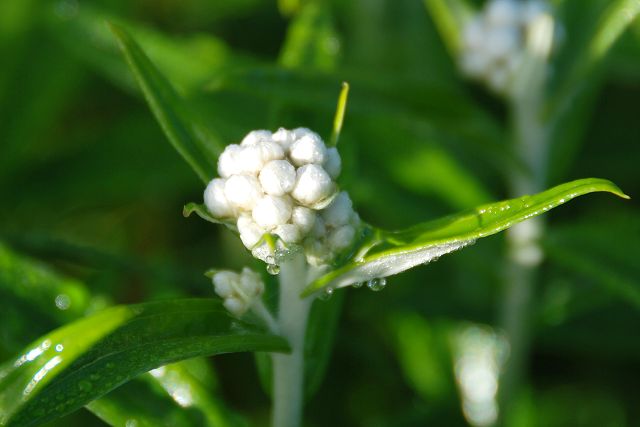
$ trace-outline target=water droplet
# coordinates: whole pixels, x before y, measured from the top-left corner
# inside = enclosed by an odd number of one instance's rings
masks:
[[[321,300],[326,301],[330,299],[333,294],[334,290],[333,288],[327,288],[319,297]]]
[[[280,270],[280,268],[279,266],[275,264],[269,263],[266,267],[267,272],[272,275],[276,275],[279,274]]]
[[[56,296],[55,300],[55,304],[58,309],[62,310],[66,310],[70,307],[71,303],[71,301],[68,295],[64,294],[60,294]]]
[[[83,380],[79,382],[78,386],[81,391],[88,392],[92,389],[92,383],[86,380]]]
[[[438,261],[439,260],[439,256],[436,256],[432,258],[431,261],[434,262]]]
[[[275,264],[276,260],[274,255],[267,255],[265,258],[265,262],[268,264]]]
[[[367,282],[367,286],[370,290],[375,291],[379,291],[383,290],[387,283],[386,278],[376,278],[372,279]]]
[[[65,347],[61,344],[57,344],[55,347],[55,349],[57,352],[61,352],[64,348]]]
[[[364,282],[356,282],[352,284],[352,287],[355,288],[361,288],[364,284]]]

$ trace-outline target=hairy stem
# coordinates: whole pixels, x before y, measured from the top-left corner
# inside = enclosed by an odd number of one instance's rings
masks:
[[[273,412],[272,423],[273,427],[297,427],[301,424],[304,395],[304,345],[307,320],[312,300],[309,298],[301,299],[300,294],[308,279],[308,266],[303,255],[299,253],[282,264],[279,278],[280,282],[279,311],[277,321],[280,334],[288,339],[291,347],[291,354],[273,354]]]

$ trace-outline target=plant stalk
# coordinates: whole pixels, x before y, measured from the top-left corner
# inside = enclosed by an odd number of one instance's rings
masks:
[[[505,282],[501,313],[501,322],[510,344],[510,355],[502,374],[499,397],[503,416],[503,423],[512,411],[512,406],[520,391],[528,362],[531,337],[532,302],[534,298],[538,267],[542,261],[543,254],[539,241],[544,230],[544,220],[540,217],[536,217],[512,227],[507,231],[506,236],[508,258],[504,273]],[[514,149],[526,168],[512,171],[509,181],[511,197],[537,193],[543,189],[547,172],[548,129],[542,121],[541,110],[541,98],[542,88],[536,84],[523,94],[512,99]]]
[[[312,299],[308,298],[300,299],[300,294],[308,280],[309,269],[303,254],[297,253],[290,259],[281,264],[280,279],[279,309],[277,321],[280,334],[288,339],[291,349],[291,354],[272,354],[273,370],[273,404],[272,427],[297,427],[301,424],[304,399],[304,346],[307,321]]]

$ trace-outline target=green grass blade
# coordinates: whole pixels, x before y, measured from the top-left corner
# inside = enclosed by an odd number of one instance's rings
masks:
[[[214,140],[204,127],[197,124],[194,114],[176,92],[169,82],[157,69],[130,35],[121,27],[111,24],[110,28],[116,37],[120,47],[154,115],[161,126],[163,131],[171,143],[204,182],[208,182],[214,175],[216,160],[222,149],[221,144]]]
[[[472,13],[471,7],[465,0],[424,0],[425,6],[429,12],[442,38],[444,43],[452,57],[456,59],[461,47],[461,31],[465,21]]]
[[[0,368],[0,425],[22,426],[33,425],[65,415],[96,399],[138,375],[166,364],[193,357],[240,351],[287,351],[287,342],[280,337],[267,334],[253,326],[230,317],[218,301],[205,299],[187,299],[114,307],[60,328],[37,340],[21,354]]]
[[[331,272],[312,283],[303,291],[303,297],[327,288],[337,288],[372,279],[396,274],[473,243],[477,239],[498,233],[520,222],[548,211],[576,197],[593,192],[609,192],[623,198],[628,198],[616,185],[607,180],[595,178],[587,178],[566,183],[537,194],[480,206],[474,209],[433,221],[414,226],[406,230],[395,232],[376,230],[363,243],[364,252],[354,257],[355,261]]]

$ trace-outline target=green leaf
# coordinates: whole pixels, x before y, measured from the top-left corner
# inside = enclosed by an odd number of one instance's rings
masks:
[[[303,6],[289,26],[286,38],[281,51],[279,61],[284,67],[311,67],[322,70],[328,70],[333,69],[337,62],[339,51],[339,46],[338,36],[335,30],[327,3],[321,2],[308,2]]]
[[[203,181],[207,182],[214,176],[215,162],[222,149],[222,145],[219,141],[215,140],[205,127],[197,123],[194,112],[190,110],[171,85],[152,63],[131,36],[121,27],[111,24],[110,28],[116,37],[127,62],[133,73],[154,115],[171,143]]]
[[[377,278],[393,275],[424,263],[473,243],[477,239],[497,233],[527,219],[541,214],[574,198],[588,193],[602,191],[612,193],[623,198],[628,198],[616,185],[607,180],[595,178],[587,178],[566,183],[537,194],[480,206],[471,210],[418,225],[402,231],[392,232],[368,228],[359,244],[360,248],[351,258],[351,262],[323,276],[309,285],[301,295],[306,296],[327,288],[334,289]]]
[[[31,425],[59,417],[75,410],[144,372],[172,362],[193,357],[240,351],[287,351],[287,343],[283,338],[268,334],[254,326],[231,318],[217,300],[187,299],[114,307],[60,328],[41,338],[26,348],[24,352],[0,368],[0,425]]]
[[[209,222],[217,224],[225,224],[224,222],[217,219],[212,216],[208,211],[204,204],[199,204],[192,202],[184,206],[183,211],[183,216],[188,217],[194,213],[203,219]]]

